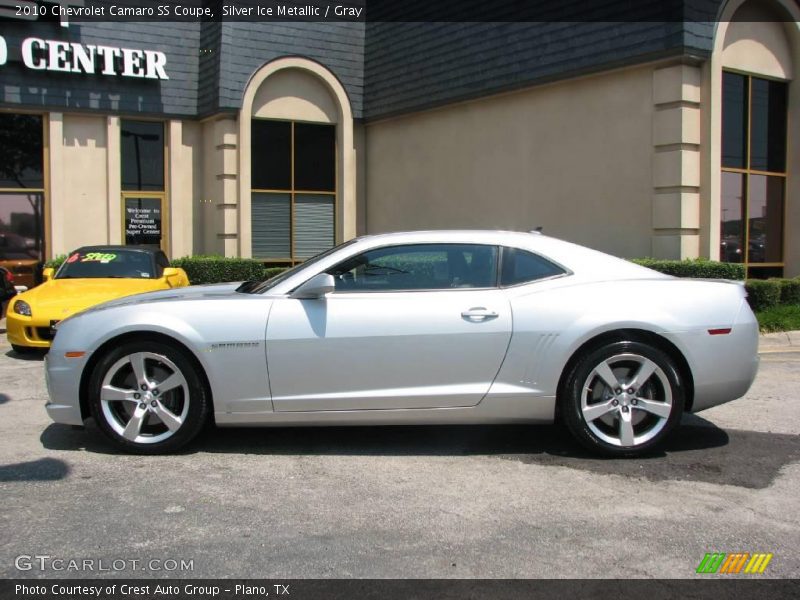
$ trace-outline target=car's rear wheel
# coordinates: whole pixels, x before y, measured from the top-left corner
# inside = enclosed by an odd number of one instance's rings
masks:
[[[576,363],[567,378],[560,401],[565,423],[578,441],[591,450],[614,456],[634,456],[653,449],[661,443],[680,420],[685,402],[684,386],[678,366],[670,356],[658,348],[639,342],[621,341],[608,344],[590,351]]]
[[[117,446],[129,452],[152,454],[172,452],[184,446],[198,434],[206,421],[209,410],[207,394],[195,367],[182,350],[173,345],[159,342],[143,341],[122,344],[100,360],[92,374],[89,387],[89,398],[91,410],[100,430]]]

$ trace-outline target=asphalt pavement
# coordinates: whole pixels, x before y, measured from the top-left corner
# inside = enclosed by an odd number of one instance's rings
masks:
[[[41,358],[21,358],[11,351],[0,325],[0,577],[236,577],[519,578],[523,577],[690,578],[706,552],[768,552],[774,555],[762,577],[797,577],[800,564],[800,333],[763,336],[762,361],[757,381],[745,398],[686,418],[662,452],[642,459],[614,460],[588,456],[557,426],[508,426],[221,429],[207,431],[183,455],[156,457],[125,456],[114,451],[93,427],[82,430],[51,423],[43,408],[46,396]]]

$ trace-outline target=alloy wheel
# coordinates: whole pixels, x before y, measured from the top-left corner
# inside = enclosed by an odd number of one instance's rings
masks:
[[[584,382],[580,402],[581,414],[587,426],[596,437],[613,446],[624,448],[639,446],[653,439],[666,427],[673,408],[673,397],[669,380],[664,372],[653,360],[636,353],[620,353],[604,359],[593,368]]]
[[[135,352],[120,358],[107,370],[100,389],[100,403],[103,416],[109,426],[124,439],[139,444],[154,444],[165,441],[179,431],[187,419],[190,405],[189,387],[186,378],[176,364],[164,355],[151,352]]]

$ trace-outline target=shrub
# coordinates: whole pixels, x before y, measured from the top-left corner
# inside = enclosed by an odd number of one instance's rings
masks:
[[[666,260],[647,258],[633,259],[634,263],[666,274],[678,277],[743,280],[745,276],[745,268],[743,264],[721,262],[704,259]]]
[[[53,268],[57,270],[61,265],[67,258],[67,254],[61,254],[52,259],[45,261],[44,268]]]
[[[793,279],[781,279],[781,297],[780,302],[784,305],[800,305],[800,278],[795,278]]]
[[[781,280],[777,279],[759,280],[755,280],[751,279],[746,281],[746,289],[748,293],[748,301],[751,307],[755,311],[762,311],[778,305],[781,301]]]
[[[288,269],[288,267],[269,267],[264,270],[263,279],[270,279],[282,273]]]
[[[266,277],[263,262],[253,259],[230,258],[219,256],[194,256],[179,258],[171,261],[172,266],[184,269],[192,285],[253,280],[262,280]]]

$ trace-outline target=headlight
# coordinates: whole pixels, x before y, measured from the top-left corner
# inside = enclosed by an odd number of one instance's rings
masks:
[[[30,305],[26,302],[22,300],[17,300],[14,305],[13,310],[14,313],[30,317],[32,313]]]

